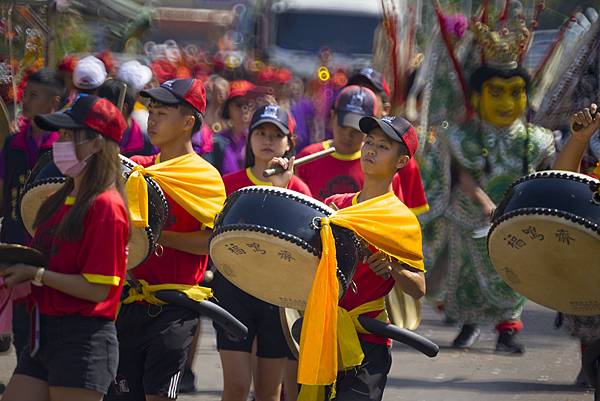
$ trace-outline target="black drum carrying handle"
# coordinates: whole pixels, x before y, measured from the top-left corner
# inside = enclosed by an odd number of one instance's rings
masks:
[[[196,301],[190,298],[182,292],[174,290],[159,290],[152,295],[164,302],[171,304],[180,306],[195,311],[199,314],[207,317],[211,319],[229,333],[237,338],[242,339],[246,337],[248,333],[247,327],[227,311],[220,306],[210,301]]]
[[[439,346],[428,339],[414,332],[401,328],[397,326],[364,316],[359,316],[358,319],[363,328],[369,332],[393,339],[394,340],[409,346],[430,357],[435,357],[439,352]]]

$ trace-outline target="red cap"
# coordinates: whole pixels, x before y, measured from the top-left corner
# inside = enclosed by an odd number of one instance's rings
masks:
[[[128,126],[120,110],[114,105],[106,99],[90,95],[80,95],[70,108],[63,112],[35,116],[35,122],[40,128],[50,131],[56,131],[60,129],[72,129],[70,130],[89,128],[114,141],[120,142],[124,132]]]
[[[250,82],[245,80],[239,80],[230,82],[230,91],[228,99],[232,99],[232,98],[245,96],[256,88],[256,86]]]
[[[61,61],[58,66],[58,70],[68,72],[72,74],[78,61],[78,59],[74,56],[65,56]]]
[[[188,104],[201,114],[204,114],[206,107],[206,94],[204,84],[199,80],[190,78],[178,79],[166,81],[156,88],[141,91],[140,95],[144,97],[148,97],[163,104],[172,105],[180,104],[184,102]]]

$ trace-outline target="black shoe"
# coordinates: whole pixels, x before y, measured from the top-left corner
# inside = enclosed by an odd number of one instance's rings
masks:
[[[186,367],[180,382],[178,392],[184,394],[191,394],[198,393],[199,391],[195,384],[195,375],[189,367]]]
[[[480,328],[476,325],[468,324],[464,324],[460,332],[453,342],[452,345],[453,348],[469,348],[476,342],[480,335]]]
[[[513,330],[503,330],[499,332],[498,340],[497,338],[496,352],[510,354],[524,354],[525,350],[524,346],[516,339],[517,331]]]

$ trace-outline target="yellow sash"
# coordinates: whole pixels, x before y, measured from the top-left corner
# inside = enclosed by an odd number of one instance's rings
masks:
[[[359,341],[358,333],[364,334],[368,333],[359,322],[358,317],[369,312],[382,311],[377,319],[383,321],[387,321],[387,316],[385,312],[385,308],[384,297],[365,303],[350,311],[338,306],[337,323],[338,337],[337,335],[338,361],[338,370],[346,370],[361,364],[364,358],[364,354]],[[322,401],[324,398],[325,390],[324,386],[314,385],[303,385],[298,398],[299,401]],[[332,396],[334,396],[335,388],[332,388]]]
[[[195,218],[209,228],[213,228],[215,216],[221,211],[226,197],[223,181],[218,171],[211,165],[199,156],[195,154],[188,154],[147,167],[136,165],[126,183],[126,189],[131,220],[132,224],[137,227],[144,227],[148,225],[148,194],[147,183],[143,175],[151,176],[169,196]]]
[[[122,304],[129,304],[134,302],[143,301],[155,305],[163,305],[167,303],[155,297],[154,292],[162,290],[175,290],[185,293],[189,298],[199,302],[204,301],[212,297],[213,293],[212,289],[195,285],[173,284],[168,284],[150,285],[144,280],[140,280],[136,281],[141,285],[141,294],[136,288],[132,287],[129,290],[127,298],[122,301]]]
[[[330,224],[334,224],[351,229],[367,242],[382,252],[416,269],[424,270],[420,226],[414,214],[391,192],[386,194],[338,211],[333,215],[321,220],[321,227],[322,254],[308,299],[301,335],[298,377],[298,382],[304,385],[328,385],[334,383],[338,370],[338,336],[341,332],[338,323],[338,283],[336,275],[336,254],[335,243]]]

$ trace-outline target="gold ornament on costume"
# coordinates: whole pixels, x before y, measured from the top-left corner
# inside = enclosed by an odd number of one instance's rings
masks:
[[[517,68],[523,55],[526,53],[531,39],[531,34],[523,19],[519,19],[519,26],[511,30],[509,26],[505,25],[498,30],[494,30],[489,26],[477,20],[472,26],[472,29],[475,34],[475,38],[481,49],[483,59],[486,64],[494,68],[507,69],[512,69]]]

